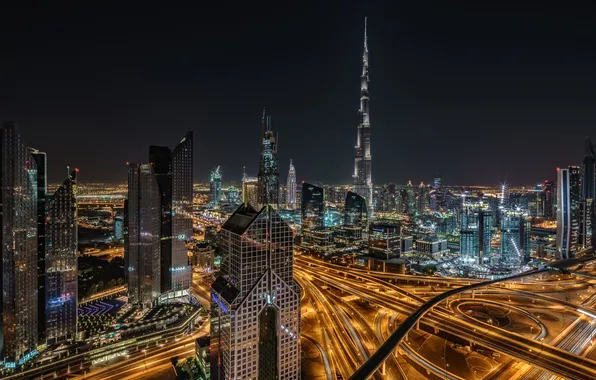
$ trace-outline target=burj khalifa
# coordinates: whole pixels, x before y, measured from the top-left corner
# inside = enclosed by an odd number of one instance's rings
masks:
[[[366,201],[369,214],[373,212],[373,188],[371,170],[371,166],[372,160],[370,150],[370,134],[371,128],[369,110],[369,67],[368,56],[367,35],[366,26],[367,22],[365,17],[364,49],[363,52],[363,65],[361,79],[361,90],[359,116],[360,116],[360,122],[357,129],[357,142],[355,148],[355,162],[353,178],[354,180],[354,192],[362,196]]]

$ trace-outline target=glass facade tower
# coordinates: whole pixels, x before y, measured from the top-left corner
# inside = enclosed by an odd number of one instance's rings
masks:
[[[307,183],[303,183],[301,195],[302,199],[301,203],[302,231],[324,228],[324,192],[323,188]]]
[[[501,214],[501,236],[500,259],[501,265],[511,268],[519,268],[522,263],[527,263],[530,258],[530,239],[531,225],[527,213],[520,210],[504,210]]]
[[[191,281],[191,269],[188,263],[188,255],[185,243],[192,237],[192,208],[193,190],[192,186],[193,174],[193,134],[190,130],[177,146],[172,151],[169,147],[159,146],[151,146],[149,152],[149,160],[155,174],[160,198],[160,235],[161,239],[160,256],[160,291],[164,293],[172,291],[181,292],[189,289]]]
[[[464,203],[464,208],[461,214],[460,225],[460,254],[479,264],[483,263],[485,258],[490,256],[491,249],[493,218],[492,212],[488,209],[488,205],[484,203]]]
[[[290,165],[287,180],[287,184],[286,189],[287,193],[286,200],[288,207],[293,209],[296,208],[296,195],[297,191],[296,178],[296,174],[295,167],[290,159]]]
[[[38,243],[37,247],[38,263],[37,267],[38,271],[38,315],[44,316],[46,308],[45,291],[45,230],[47,185],[47,157],[46,153],[37,150],[29,147],[31,155],[35,162],[37,167],[37,233]],[[38,318],[38,342],[45,342],[46,337],[45,330],[45,322],[44,318]]]
[[[222,176],[219,165],[215,170],[210,173],[209,184],[210,182],[210,207],[218,207],[221,200],[222,194]]]
[[[211,289],[211,379],[253,378],[268,379],[300,379],[300,287],[293,281],[293,234],[291,229],[270,205],[264,206],[258,213],[250,204],[242,204],[223,225],[218,237],[218,246],[221,251],[221,270]]]
[[[128,234],[125,250],[126,261],[128,265],[127,273],[129,303],[143,307],[151,307],[156,299],[160,294],[160,234],[161,230],[160,219],[161,212],[159,191],[156,177],[152,165],[142,164],[129,164],[128,173],[128,210],[127,214]]]
[[[46,306],[45,310],[46,338],[48,343],[52,343],[75,338],[77,330],[78,264],[77,252],[78,246],[77,213],[77,177],[78,169],[75,169],[49,199],[46,204],[45,255],[45,294]]]
[[[345,201],[344,209],[343,222],[344,226],[361,227],[363,230],[366,229],[368,223],[367,210],[367,206],[365,198],[353,192],[348,191]]]
[[[37,207],[37,167],[14,122],[3,122],[0,131],[0,158],[1,162],[0,173],[0,216],[2,228],[0,232],[0,272],[2,287],[0,349],[0,356],[6,368],[13,368],[24,363],[28,354],[36,350],[38,338],[37,290],[38,286],[37,225],[38,220]]]
[[[262,127],[262,138],[260,164],[258,176],[257,199],[258,206],[268,205],[279,206],[279,173],[277,157],[277,139],[271,129],[271,116],[265,117],[265,110],[263,110]]]

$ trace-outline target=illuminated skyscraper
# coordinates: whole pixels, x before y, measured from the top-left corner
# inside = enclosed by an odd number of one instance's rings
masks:
[[[558,169],[557,194],[557,251],[561,258],[571,258],[575,256],[575,253],[579,248],[580,205],[581,183],[581,172],[579,167],[575,166],[571,166],[567,169]]]
[[[128,297],[131,304],[143,307],[151,307],[160,294],[160,248],[161,218],[160,197],[158,183],[152,165],[142,164],[129,164],[128,173],[128,211],[127,215],[128,227],[128,236],[125,250],[128,266],[127,270],[128,276]]]
[[[189,131],[177,146],[171,151],[169,147],[159,146],[150,146],[149,160],[154,171],[159,191],[160,201],[160,232],[161,240],[160,257],[161,279],[160,289],[162,293],[173,291],[186,291],[190,288],[191,278],[191,269],[188,263],[188,255],[185,242],[192,238],[192,207],[193,191],[192,187],[193,173],[193,132]]]
[[[277,139],[271,129],[271,116],[265,117],[265,110],[263,110],[262,127],[262,135],[261,154],[258,178],[257,201],[260,206],[267,205],[272,205],[276,207],[279,205],[279,174],[277,158]]]
[[[556,216],[555,204],[556,204],[555,200],[557,195],[556,189],[552,181],[545,181],[543,186],[544,198],[544,216],[548,218],[552,218]]]
[[[522,263],[527,263],[530,259],[530,237],[531,227],[528,214],[520,210],[503,210],[501,217],[501,241],[500,262],[502,266],[513,268],[519,268]]]
[[[301,205],[302,227],[303,232],[307,230],[319,229],[324,227],[324,192],[323,188],[307,183],[303,183],[301,194],[302,198]]]
[[[78,169],[74,169],[63,183],[47,201],[46,206],[45,251],[45,295],[46,305],[45,312],[46,334],[47,342],[51,343],[76,338],[77,328],[78,283],[78,267],[77,258],[78,240],[77,217],[77,177]]]
[[[192,278],[192,270],[188,260],[188,250],[186,247],[186,243],[192,240],[193,232],[193,132],[189,131],[177,146],[173,149],[172,156],[172,264],[170,269],[172,273],[170,290],[187,293],[191,286]]]
[[[221,270],[211,288],[211,314],[210,325],[211,331],[210,363],[211,379],[300,379],[300,287],[293,281],[293,234],[291,228],[284,222],[271,205],[266,205],[258,213],[250,204],[242,204],[223,225],[218,237],[218,245],[221,251]]]
[[[47,154],[32,148],[29,148],[32,157],[36,163],[37,171],[37,237],[38,241],[37,250],[38,262],[37,260],[38,278],[38,283],[37,287],[38,293],[38,298],[37,303],[39,316],[45,316],[46,305],[45,294],[45,230],[47,185]],[[38,318],[38,342],[45,342],[46,337],[45,330],[45,318]]]
[[[358,194],[348,191],[345,201],[344,210],[344,215],[343,220],[344,226],[359,227],[363,230],[367,228],[368,223],[367,212],[367,206],[366,201],[363,197]]]
[[[210,207],[218,207],[222,197],[222,175],[220,171],[220,165],[215,170],[210,173],[209,184],[210,182]]]
[[[287,180],[287,184],[286,188],[287,194],[287,204],[289,208],[296,208],[296,174],[295,167],[290,159],[290,165]]]
[[[372,214],[373,210],[373,189],[371,167],[372,162],[370,144],[371,128],[369,110],[369,66],[366,23],[365,17],[363,63],[361,81],[361,86],[360,107],[359,112],[360,118],[360,122],[358,126],[357,141],[355,148],[355,165],[353,177],[354,181],[354,192],[365,198],[369,212]]]
[[[460,227],[460,254],[467,257],[478,264],[484,263],[484,259],[490,256],[492,234],[493,216],[486,203],[464,203],[463,209],[461,214]]]
[[[596,161],[596,151],[590,140],[586,136],[585,147],[585,154],[582,169],[582,190],[580,206],[579,244],[584,248],[593,247],[596,242],[592,232],[592,226],[594,222],[594,199],[596,195],[596,183],[595,179]]]
[[[0,272],[2,287],[2,301],[0,305],[1,319],[0,354],[5,368],[13,368],[22,364],[35,352],[38,342],[37,287],[38,283],[37,228],[37,172],[36,165],[14,122],[3,122],[0,132],[0,199],[1,213],[0,250],[1,260]]]

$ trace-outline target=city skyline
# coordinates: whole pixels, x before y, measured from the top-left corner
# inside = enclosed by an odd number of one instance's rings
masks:
[[[282,24],[266,12],[263,23],[249,24],[244,17],[232,15],[227,19],[215,8],[214,19],[200,26],[173,10],[158,14],[166,25],[179,16],[178,29],[147,32],[154,24],[109,15],[110,33],[102,34],[103,26],[92,20],[87,28],[77,24],[80,17],[90,17],[84,8],[61,14],[30,30],[26,29],[41,16],[14,10],[5,46],[22,54],[2,62],[0,81],[5,89],[17,88],[16,94],[0,93],[3,100],[0,110],[4,120],[16,120],[33,147],[43,145],[55,164],[49,171],[50,182],[59,182],[59,169],[79,157],[86,181],[125,182],[125,161],[138,162],[146,156],[140,147],[158,143],[174,144],[167,132],[191,129],[204,138],[198,139],[195,178],[206,182],[210,169],[220,164],[228,179],[240,178],[243,165],[254,176],[258,169],[254,145],[258,138],[260,109],[265,105],[273,116],[280,139],[280,166],[287,167],[290,157],[300,169],[298,180],[350,183],[354,125],[358,123],[355,76],[360,72],[363,17],[368,16],[373,73],[374,123],[372,154],[377,162],[390,162],[374,170],[373,183],[430,181],[435,172],[441,172],[447,184],[494,184],[504,180],[515,184],[537,181],[554,180],[556,167],[579,164],[583,158],[575,153],[596,119],[589,105],[594,103],[594,77],[589,69],[593,56],[584,48],[594,33],[578,10],[545,8],[533,15],[522,3],[518,10],[491,15],[481,5],[475,10],[454,7],[423,12],[415,6],[400,8],[365,7],[352,10],[339,9],[330,29],[330,9],[323,7],[316,13],[298,12]],[[82,65],[73,67],[72,50],[85,38],[98,42],[80,52]],[[217,29],[242,27],[247,32],[237,43]],[[476,156],[499,157],[478,170]],[[233,141],[217,136],[224,127],[238,138]],[[141,141],[134,147],[125,147],[121,142],[133,136]],[[558,139],[535,139],[565,129]],[[220,154],[227,147],[239,152],[234,158]],[[558,13],[574,17],[574,27]],[[293,70],[277,70],[275,65],[285,65]],[[83,28],[79,33],[68,33],[75,26]],[[312,106],[299,106],[307,97]],[[158,16],[147,11],[148,21]],[[493,144],[484,143],[488,133]],[[111,155],[101,154],[109,146]]]

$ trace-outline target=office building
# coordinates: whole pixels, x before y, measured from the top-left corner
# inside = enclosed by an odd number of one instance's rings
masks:
[[[291,229],[281,218],[272,206],[266,205],[258,212],[250,204],[242,204],[223,225],[218,237],[218,245],[221,255],[221,270],[211,288],[211,313],[210,326],[211,330],[210,363],[211,379],[300,379],[300,287],[293,281],[293,234]]]
[[[343,220],[344,227],[355,227],[364,230],[367,228],[368,222],[368,217],[367,206],[365,198],[358,194],[350,191],[348,191],[345,200]]]
[[[544,201],[544,217],[551,219],[556,217],[555,203],[556,195],[556,187],[552,181],[545,181],[543,185]]]
[[[277,157],[277,139],[271,129],[271,116],[265,117],[265,110],[263,110],[262,127],[262,138],[260,164],[258,176],[257,199],[258,206],[271,205],[277,207],[279,204],[279,173]]]
[[[296,195],[297,191],[296,178],[296,174],[295,167],[290,159],[290,165],[287,179],[286,192],[287,190],[286,202],[289,208],[294,209],[296,208]]]
[[[324,215],[325,211],[324,200],[324,192],[323,188],[304,182],[302,185],[302,190],[301,195],[302,199],[301,204],[302,228],[303,233],[306,231],[320,229],[324,227]]]
[[[77,260],[78,240],[77,217],[77,180],[78,168],[71,172],[63,183],[47,201],[46,206],[45,251],[45,294],[46,306],[45,310],[46,336],[47,343],[51,343],[75,339],[77,331],[78,279],[78,264]]]
[[[520,209],[510,210],[502,210],[501,217],[501,235],[500,258],[500,265],[511,268],[519,268],[521,264],[529,262],[531,253],[530,240],[531,226],[529,217],[527,213]]]
[[[193,164],[193,132],[189,131],[177,146],[173,149],[162,146],[151,146],[149,150],[149,160],[155,174],[160,200],[160,269],[160,293],[174,292],[177,297],[187,294],[191,284],[191,268],[188,262],[188,251],[185,243],[192,238]]]
[[[218,207],[222,198],[222,174],[220,171],[220,165],[213,171],[211,171],[209,180],[210,188],[210,203],[209,201],[211,207]]]
[[[46,243],[45,238],[46,202],[47,190],[47,154],[36,149],[29,148],[31,156],[35,162],[37,169],[37,239],[37,260],[38,282],[37,287],[38,295],[37,304],[38,309],[37,311],[39,316],[45,316],[46,312],[45,285],[45,247]],[[45,318],[38,318],[38,341],[41,343],[46,341],[45,326]]]
[[[596,151],[590,140],[586,137],[585,148],[585,154],[582,169],[582,195],[580,203],[580,220],[579,243],[582,248],[590,248],[596,246],[596,237],[593,237],[592,226],[595,221],[594,201],[596,194],[596,183],[595,179],[596,161]]]
[[[369,226],[367,247],[369,254],[375,257],[383,259],[399,258],[401,245],[400,232],[400,228],[398,225],[382,223],[376,223]]]
[[[439,190],[441,188],[442,178],[440,174],[438,173],[437,173],[434,178],[433,181],[433,187],[435,190]]]
[[[470,262],[474,262],[480,265],[484,263],[484,260],[490,256],[492,235],[493,220],[493,216],[486,203],[478,202],[464,203],[460,219],[460,254],[468,258]]]
[[[37,287],[38,283],[37,228],[38,230],[37,195],[38,189],[36,164],[29,151],[14,122],[3,122],[0,132],[0,187],[1,223],[0,240],[2,299],[0,306],[1,315],[0,354],[5,368],[14,368],[21,365],[35,354],[38,341]]]
[[[369,107],[369,84],[370,82],[366,21],[365,17],[364,42],[362,73],[360,82],[361,87],[359,116],[360,120],[357,131],[357,140],[355,148],[355,162],[353,178],[354,182],[354,193],[358,194],[364,198],[369,212],[373,213],[373,189],[371,169],[372,165],[371,149],[370,147],[371,129]]]
[[[114,217],[114,239],[119,242],[123,240],[124,238],[124,223],[123,216],[119,215],[118,215]]]
[[[581,215],[580,208],[581,182],[581,171],[579,167],[575,166],[571,166],[566,169],[558,169],[557,192],[557,233],[556,238],[558,255],[562,258],[573,258],[580,247],[579,242],[580,220]]]
[[[127,270],[128,276],[128,291],[129,303],[142,307],[152,307],[160,293],[161,278],[160,263],[160,245],[161,221],[160,192],[157,179],[152,165],[142,164],[129,164],[128,171],[128,236],[125,250],[128,266]]]

